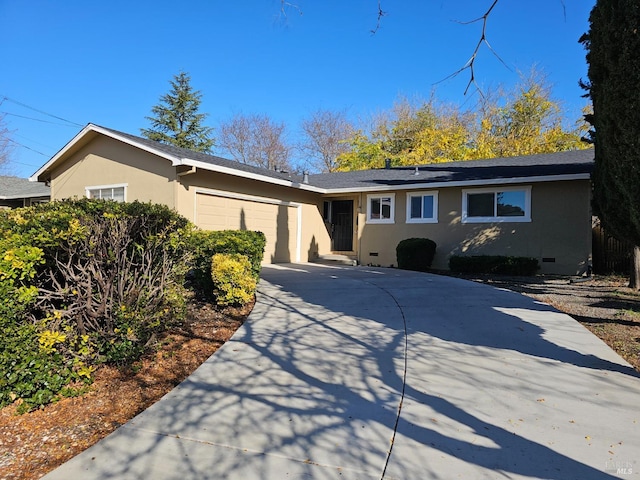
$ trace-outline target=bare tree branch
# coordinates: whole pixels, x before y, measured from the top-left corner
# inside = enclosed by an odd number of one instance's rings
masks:
[[[4,164],[8,163],[9,157],[11,153],[11,147],[14,142],[11,138],[11,132],[6,125],[5,118],[5,114],[0,114],[0,168]],[[4,99],[0,99],[0,106],[3,100]]]
[[[313,172],[331,172],[337,169],[337,158],[351,149],[348,140],[355,130],[348,120],[345,111],[317,110],[301,121],[302,136],[303,138],[299,148],[307,158],[307,164]]]
[[[239,113],[229,120],[221,122],[219,126],[219,147],[237,161],[243,163],[273,170],[291,171],[291,166],[289,160],[292,149],[286,140],[286,128],[284,123],[274,121],[267,115],[254,114],[246,115]]]
[[[381,20],[386,14],[386,12],[382,10],[381,4],[381,0],[378,0],[378,7],[377,20],[375,28],[371,30],[371,34],[375,35],[379,29],[381,25]]]
[[[287,17],[287,11],[286,13],[287,8],[290,8],[296,10],[300,15],[304,14],[300,8],[297,4],[292,3],[285,0],[281,0],[281,16],[286,19]]]
[[[482,91],[476,81],[475,68],[475,63],[483,43],[507,69],[511,71],[511,69],[494,50],[489,43],[486,36],[487,24],[488,19],[492,11],[500,0],[494,0],[486,12],[481,16],[473,20],[465,22],[456,22],[462,25],[468,25],[479,22],[482,22],[482,26],[481,35],[470,58],[460,69],[441,80],[435,83],[438,84],[455,77],[466,70],[469,70],[470,74],[469,80],[464,91],[465,96],[468,92],[469,89],[473,84],[482,97],[483,96]]]

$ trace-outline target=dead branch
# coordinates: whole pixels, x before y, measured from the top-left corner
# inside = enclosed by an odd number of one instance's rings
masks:
[[[378,0],[378,4],[377,9],[378,10],[377,15],[377,20],[375,28],[371,30],[372,35],[375,35],[379,29],[381,25],[381,21],[384,16],[386,15],[386,12],[382,10],[381,4],[381,0]]]
[[[456,22],[462,25],[468,25],[479,22],[482,22],[482,26],[481,35],[468,61],[458,70],[436,83],[438,84],[455,77],[466,70],[469,70],[470,74],[469,80],[464,91],[465,96],[468,92],[469,89],[473,84],[482,97],[483,96],[482,91],[476,81],[475,68],[475,62],[482,46],[484,44],[508,70],[512,70],[508,66],[489,44],[486,34],[487,28],[487,21],[492,11],[500,0],[494,0],[486,12],[481,16],[473,20],[465,22]]]

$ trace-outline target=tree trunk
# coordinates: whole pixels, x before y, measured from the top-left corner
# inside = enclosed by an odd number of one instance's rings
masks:
[[[634,246],[630,278],[629,287],[636,290],[640,290],[640,246]]]

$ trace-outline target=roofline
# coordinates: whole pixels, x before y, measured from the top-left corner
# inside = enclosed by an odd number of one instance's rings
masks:
[[[29,181],[37,182],[39,176],[45,172],[62,157],[77,143],[90,132],[92,131],[123,142],[145,151],[161,157],[171,161],[173,166],[180,165],[180,159],[165,152],[134,141],[97,125],[89,123],[71,140],[60,150],[44,165],[29,178]]]
[[[190,166],[202,169],[249,179],[256,180],[283,186],[299,188],[299,189],[317,193],[326,193],[326,189],[321,188],[291,180],[280,179],[268,176],[236,169],[219,165],[199,161],[186,158],[182,158],[180,164],[183,165]]]
[[[408,190],[441,187],[445,185],[449,187],[457,187],[491,185],[498,183],[506,184],[531,183],[554,181],[590,179],[590,173],[525,177],[516,177],[501,179],[475,180],[452,182],[439,182],[417,183],[398,185],[387,185],[364,187],[323,188],[291,180],[282,179],[256,173],[204,162],[186,157],[181,158],[123,136],[111,130],[89,123],[46,163],[28,179],[32,182],[39,182],[38,178],[42,175],[84,137],[92,131],[114,139],[170,161],[174,167],[181,165],[189,166],[211,171],[283,186],[296,188],[306,191],[323,194],[354,193],[379,191]]]
[[[228,174],[236,176],[289,187],[296,187],[300,189],[318,193],[324,193],[324,189],[301,183],[240,170],[232,168],[191,159],[186,157],[181,158],[167,153],[118,134],[112,131],[96,125],[89,123],[70,141],[43,166],[30,177],[29,181],[34,182],[38,182],[38,177],[44,173],[73,147],[77,143],[85,136],[92,131],[120,141],[165,159],[171,161],[173,167],[182,165],[191,166],[205,170]]]
[[[589,173],[581,173],[577,174],[571,174],[525,177],[498,178],[483,180],[475,180],[451,182],[446,181],[422,183],[417,183],[401,185],[391,185],[364,187],[356,188],[352,187],[331,189],[324,189],[323,193],[353,193],[422,189],[426,188],[459,187],[467,187],[504,184],[539,183],[543,182],[581,180],[588,180],[591,178]]]
[[[50,197],[50,194],[42,193],[40,194],[27,194],[5,195],[0,195],[0,200],[15,200],[20,199],[46,197]]]

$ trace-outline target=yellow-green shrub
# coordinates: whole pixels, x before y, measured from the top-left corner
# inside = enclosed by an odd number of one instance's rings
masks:
[[[252,273],[251,263],[245,255],[237,254],[216,254],[212,256],[211,272],[214,288],[214,293],[218,305],[243,305],[251,301],[255,292],[257,282]]]
[[[137,359],[157,331],[180,319],[185,310],[183,286],[185,273],[189,267],[190,251],[183,232],[189,227],[188,220],[165,206],[139,203],[119,203],[84,199],[48,203],[7,211],[0,209],[0,369],[0,407],[17,400],[21,401],[20,408],[25,411],[48,403],[73,392],[78,381],[90,382],[95,365],[102,362],[127,363]]]
[[[245,256],[249,259],[252,269],[252,274],[256,281],[259,279],[266,241],[266,237],[262,232],[256,231],[239,230],[205,231],[197,229],[191,231],[187,238],[193,256],[191,281],[194,289],[201,293],[206,294],[213,292],[214,287],[212,283],[211,261],[214,254],[240,254]]]

